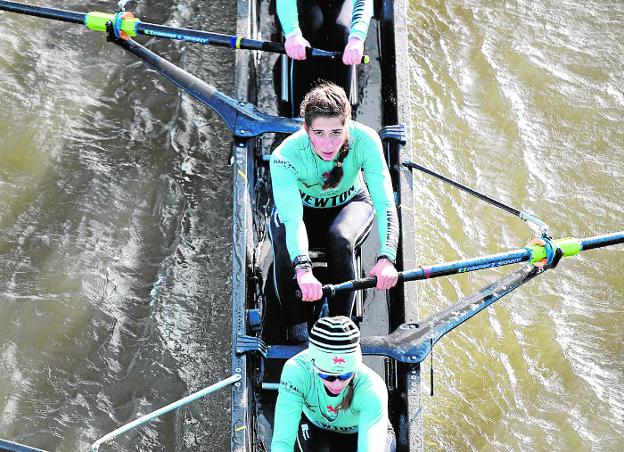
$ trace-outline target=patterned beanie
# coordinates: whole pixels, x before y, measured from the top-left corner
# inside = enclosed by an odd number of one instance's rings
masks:
[[[360,331],[350,318],[343,316],[325,317],[318,320],[313,327],[309,335],[309,354],[313,364],[317,369],[327,373],[338,375],[356,370],[362,362],[362,355],[360,345]]]

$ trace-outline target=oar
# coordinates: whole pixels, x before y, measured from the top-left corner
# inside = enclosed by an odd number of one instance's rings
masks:
[[[93,13],[85,14],[40,7],[26,5],[0,0],[0,9],[76,23],[88,20],[89,14],[102,16],[102,24],[108,35],[108,39],[134,55],[183,90],[217,113],[236,137],[249,138],[265,133],[293,133],[301,128],[301,120],[270,115],[266,114],[250,103],[235,100],[218,91],[215,87],[201,80],[166,60],[129,38],[128,34],[117,35],[122,32],[127,25],[119,21],[115,24],[115,18],[111,22],[112,15],[106,16],[107,22],[101,13]]]
[[[529,245],[524,248],[507,252],[446,263],[424,266],[411,270],[404,271],[399,273],[399,281],[403,282],[427,279],[484,269],[499,267],[524,262],[536,263],[547,257],[547,248],[540,245]],[[624,231],[592,237],[583,239],[571,238],[558,239],[551,242],[553,249],[560,249],[563,257],[574,256],[584,251],[616,244],[624,243]],[[376,287],[376,277],[357,279],[334,285],[323,285],[323,292],[324,296],[333,296],[336,292],[359,290]]]
[[[222,119],[235,136],[246,138],[257,136],[264,133],[293,133],[300,129],[302,120],[269,115],[261,111],[255,106],[249,103],[235,100],[220,92],[214,87],[180,68],[131,39],[112,39],[113,42],[142,60],[146,64],[159,72],[163,76],[217,113]]]
[[[154,24],[143,22],[129,13],[121,12],[114,14],[95,12],[82,13],[46,7],[37,6],[7,1],[0,1],[0,10],[4,10],[29,15],[85,25],[88,29],[106,32],[106,22],[113,22],[116,28],[130,37],[135,37],[139,34],[202,44],[238,49],[258,50],[282,54],[286,53],[284,46],[279,43],[251,39],[233,35],[228,35],[197,30]],[[320,57],[339,60],[343,57],[341,52],[324,50],[315,48],[309,48],[306,53],[312,57]],[[370,58],[366,55],[362,59],[362,63],[367,64]]]

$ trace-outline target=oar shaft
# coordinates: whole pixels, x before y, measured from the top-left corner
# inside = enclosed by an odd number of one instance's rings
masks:
[[[0,1],[0,10],[18,13],[68,22],[75,23],[84,24],[86,15],[87,14],[53,8],[30,5],[7,1]]]
[[[173,27],[137,21],[135,30],[136,34],[141,34],[149,36],[180,40],[208,45],[212,45],[237,49],[257,50],[285,54],[286,52],[283,44],[240,37],[233,35],[228,35],[197,30]],[[308,48],[307,55],[314,57],[322,57],[334,59],[341,57],[342,53],[335,51],[329,51],[313,48]]]
[[[120,29],[131,37],[135,37],[139,34],[164,38],[237,49],[257,50],[283,54],[287,53],[283,44],[267,41],[256,40],[237,36],[148,23],[133,17],[127,17],[120,20]],[[83,24],[91,30],[106,31],[106,23],[114,20],[115,15],[101,12],[80,13],[53,8],[36,6],[14,2],[0,0],[0,9],[12,12],[75,23]],[[310,48],[306,51],[308,56],[335,59],[341,59],[341,52]],[[367,64],[370,58],[365,55],[362,59],[362,63]]]
[[[252,40],[244,38],[239,39],[235,36],[190,29],[167,26],[138,21],[135,30],[137,34],[179,40],[207,45],[212,45],[233,48],[237,48],[236,45],[237,40],[245,42],[246,47],[239,46],[238,48],[245,48],[257,50],[270,50],[269,46],[263,47],[264,42]],[[280,47],[277,43],[266,43],[269,44],[275,44],[278,51]],[[283,45],[280,49],[283,50]]]
[[[421,280],[491,268],[499,267],[524,262],[536,262],[546,258],[546,252],[544,247],[539,245],[529,245],[524,248],[507,252],[428,266],[422,266],[412,270],[407,270],[399,273],[399,281],[403,282]],[[617,244],[624,243],[624,230],[619,232],[582,239],[566,238],[553,241],[553,245],[561,249],[564,257],[574,256],[583,251]],[[330,296],[339,291],[347,291],[360,290],[375,287],[377,278],[372,277],[348,281],[340,284],[323,286],[323,295]]]
[[[619,232],[615,233],[596,236],[584,239],[581,242],[581,247],[583,251],[621,243],[624,243],[624,230]]]

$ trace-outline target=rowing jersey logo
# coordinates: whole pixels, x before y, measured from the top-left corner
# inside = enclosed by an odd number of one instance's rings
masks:
[[[332,358],[333,364],[345,364],[345,359],[341,357],[337,356],[335,356]]]
[[[335,408],[331,405],[328,405],[327,408],[330,413],[332,413],[337,414],[338,412],[337,408]]]

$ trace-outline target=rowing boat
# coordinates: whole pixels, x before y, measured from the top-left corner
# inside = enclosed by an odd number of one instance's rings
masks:
[[[276,302],[273,298],[269,274],[271,258],[269,238],[265,231],[271,207],[270,180],[266,159],[275,137],[266,137],[257,141],[237,140],[234,146],[234,213],[234,250],[232,300],[233,318],[232,353],[233,371],[241,373],[244,383],[232,389],[232,451],[267,450],[270,443],[273,409],[281,364],[299,349],[280,345],[275,333],[276,323],[268,319]],[[407,1],[375,1],[375,11],[365,47],[371,63],[358,66],[355,118],[380,131],[391,174],[402,232],[397,262],[397,269],[413,268],[415,264],[413,213],[414,202],[412,172],[399,163],[411,155],[409,128],[396,126],[410,123],[410,111],[408,73],[396,63],[407,60]],[[400,450],[422,450],[422,418],[420,408],[420,379],[419,364],[400,362],[385,356],[364,359],[385,378],[390,394],[390,416],[397,435]],[[239,53],[236,62],[236,96],[253,104],[263,101],[262,107],[283,113],[282,103],[287,103],[280,88],[287,76],[281,76],[283,58],[265,54],[261,56]],[[362,318],[361,328],[363,336],[387,335],[401,325],[417,319],[417,300],[413,285],[400,284],[386,294],[366,293],[356,304],[356,317]],[[251,31],[269,36],[278,29],[274,15],[266,14],[266,1],[242,0],[238,2],[238,35],[248,35]],[[364,270],[372,268],[378,239],[372,236],[363,245],[362,262]],[[279,80],[273,80],[264,74],[274,74],[273,67],[278,67]],[[268,346],[267,353],[260,353],[262,346]]]
[[[271,253],[266,228],[271,205],[270,182],[267,158],[279,138],[298,130],[300,120],[279,116],[284,102],[280,87],[284,79],[273,80],[273,68],[281,66],[282,57],[259,52],[263,50],[284,53],[280,44],[261,42],[260,37],[276,31],[275,18],[264,10],[266,3],[259,0],[242,0],[238,2],[237,36],[231,37],[182,29],[173,30],[144,23],[126,14],[76,13],[0,1],[0,9],[84,24],[91,30],[107,31],[109,40],[135,56],[220,116],[234,135],[231,161],[233,182],[232,375],[218,387],[232,384],[231,429],[231,450],[236,451],[266,450],[270,444],[273,408],[281,363],[301,349],[285,344],[280,335],[270,281]],[[401,227],[401,241],[397,260],[402,282],[387,293],[365,292],[360,296],[355,313],[363,333],[362,344],[367,363],[382,375],[388,388],[391,420],[396,433],[399,450],[413,451],[423,449],[422,411],[420,405],[420,365],[438,340],[453,329],[514,290],[544,272],[534,264],[546,258],[547,268],[554,268],[561,257],[575,255],[582,251],[624,242],[624,231],[583,239],[550,240],[545,230],[542,235],[543,245],[534,244],[522,249],[473,259],[416,268],[413,217],[414,205],[412,172],[418,165],[408,164],[411,156],[409,129],[410,111],[408,75],[397,62],[407,61],[407,1],[377,1],[366,47],[371,64],[358,67],[355,102],[357,119],[379,130],[390,168]],[[247,47],[254,52],[239,52],[236,59],[235,100],[153,53],[132,39],[139,34],[186,40],[196,43]],[[418,320],[415,286],[408,281],[521,263],[530,263],[426,320]],[[95,442],[93,450],[106,440],[129,429],[181,405],[175,403],[126,425]],[[364,278],[325,288],[328,295],[338,290],[358,290],[372,287],[374,281]],[[371,268],[377,239],[372,235],[363,245],[361,253],[362,269]],[[0,440],[0,446],[9,450],[37,450],[31,448]],[[201,391],[183,399],[186,403],[211,392]],[[533,216],[514,211],[525,221]]]

